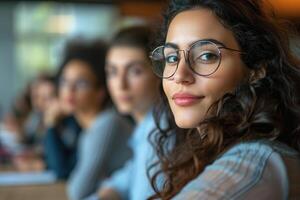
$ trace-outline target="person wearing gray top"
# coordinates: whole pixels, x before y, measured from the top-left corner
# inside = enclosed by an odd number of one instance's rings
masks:
[[[68,183],[68,194],[70,199],[82,199],[96,190],[99,182],[110,175],[113,171],[121,167],[130,155],[130,151],[126,141],[127,141],[132,130],[130,125],[114,111],[109,109],[98,114],[92,125],[88,129],[84,130],[79,139],[78,156],[78,161],[76,166],[72,173]]]
[[[67,184],[67,192],[69,199],[74,200],[83,199],[95,191],[101,179],[107,177],[115,170],[122,166],[125,161],[129,158],[131,153],[127,145],[127,139],[130,135],[131,130],[131,124],[117,114],[113,109],[109,109],[110,98],[107,91],[104,71],[106,47],[102,42],[89,43],[82,41],[76,41],[76,43],[72,43],[68,46],[66,55],[59,72],[59,85],[61,98],[66,100],[74,113],[76,119],[82,128],[82,132],[78,142],[78,158],[74,169],[71,174]]]

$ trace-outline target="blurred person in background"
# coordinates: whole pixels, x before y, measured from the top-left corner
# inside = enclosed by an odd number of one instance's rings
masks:
[[[17,97],[13,102],[8,112],[4,114],[0,129],[1,156],[1,160],[6,162],[6,164],[11,164],[12,158],[16,155],[21,153],[25,148],[24,139],[25,137],[23,128],[26,121],[31,111],[30,90],[29,84],[22,93],[19,95]]]
[[[30,98],[32,106],[32,110],[25,124],[24,130],[26,135],[25,142],[30,145],[34,145],[38,143],[40,144],[42,140],[45,129],[44,122],[43,118],[47,108],[49,107],[51,102],[55,98],[56,94],[55,77],[49,74],[45,73],[41,73],[34,79],[30,85]]]
[[[129,144],[133,152],[133,158],[128,161],[122,168],[114,173],[111,177],[104,181],[97,195],[90,196],[90,199],[121,199],[140,200],[145,199],[153,193],[150,183],[147,177],[147,166],[154,154],[148,139],[149,134],[155,127],[154,121],[152,115],[152,109],[158,96],[159,86],[160,81],[153,73],[151,69],[151,63],[148,54],[150,50],[149,44],[152,37],[152,32],[150,28],[146,26],[138,26],[122,29],[113,39],[107,54],[106,69],[108,88],[113,100],[117,107],[119,112],[132,116],[136,123],[136,126],[131,138]]]
[[[45,128],[43,120],[44,114],[47,107],[49,107],[49,104],[55,96],[56,90],[53,76],[49,74],[45,73],[40,73],[29,85],[29,89],[27,94],[21,95],[21,97],[16,99],[15,103],[13,105],[12,113],[10,120],[7,122],[14,122],[9,125],[14,125],[12,132],[16,132],[14,133],[17,134],[17,139],[18,143],[22,146],[22,150],[18,151],[13,157],[13,162],[15,167],[20,171],[40,171],[45,169],[45,165],[43,157],[43,140]]]
[[[77,150],[78,150],[76,165],[68,180],[67,191],[69,198],[73,200],[82,199],[94,192],[98,186],[98,181],[107,177],[115,170],[121,167],[124,163],[131,155],[130,149],[126,145],[132,129],[131,125],[127,120],[116,113],[110,106],[110,98],[106,88],[105,63],[106,46],[101,42],[76,41],[70,44],[66,55],[62,63],[62,67],[60,70],[59,83],[60,93],[70,107],[72,105],[72,112],[83,130],[79,138]]]
[[[44,123],[46,127],[46,130],[44,142],[44,153],[45,157],[46,165],[48,169],[54,172],[58,179],[67,179],[75,166],[77,159],[77,153],[78,141],[80,133],[82,129],[74,116],[74,112],[75,106],[74,102],[75,96],[76,91],[81,90],[75,85],[76,90],[67,90],[64,86],[61,81],[61,71],[59,71],[57,77],[56,81],[58,93],[57,97],[50,102],[49,106],[46,110],[44,117]],[[65,59],[63,64],[67,63],[71,59],[75,58],[67,55]],[[62,65],[59,69],[63,69]]]

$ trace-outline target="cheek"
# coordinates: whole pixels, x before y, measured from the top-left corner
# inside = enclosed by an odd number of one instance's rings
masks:
[[[205,97],[206,95],[207,100],[209,100],[211,104],[218,100],[218,99],[222,98],[223,95],[231,91],[235,84],[233,82],[229,82],[223,79],[211,79],[203,81],[202,82],[202,86],[204,93]]]
[[[76,104],[80,107],[93,107],[98,105],[100,100],[97,93],[92,91],[81,91],[83,92],[78,92],[76,96]]]
[[[172,82],[165,79],[164,78],[162,82],[163,90],[164,92],[169,102],[170,102],[172,90],[172,85],[174,85],[174,83],[172,83]]]
[[[87,102],[88,100],[92,101],[93,100],[93,96],[91,92],[87,91],[79,91],[74,94],[76,95],[74,95],[77,101],[83,103]]]
[[[245,78],[247,73],[247,69],[239,62],[227,62],[226,65],[220,67],[216,73],[206,79],[202,81],[202,84],[203,88],[207,94],[207,95],[216,100],[222,97],[225,93],[232,92]]]
[[[172,81],[167,79],[163,79],[162,82],[163,90],[166,94],[169,93],[172,88],[172,85],[174,87],[175,86],[176,88],[176,83],[175,83]]]
[[[145,76],[136,77],[130,80],[130,84],[133,92],[137,94],[138,92],[140,95],[149,96],[153,94],[153,93],[157,92],[158,88],[157,85],[157,80],[149,76],[143,75]]]
[[[147,89],[149,91],[147,88],[147,83],[143,80],[135,80],[137,79],[130,81],[130,85],[131,91],[132,94],[136,96],[134,97],[141,99],[139,98],[143,98],[143,96],[147,93]]]
[[[61,88],[59,88],[58,93],[58,95],[60,99],[64,99],[66,95],[63,89]]]
[[[118,89],[116,86],[116,81],[115,83],[114,79],[110,78],[112,79],[107,80],[107,86],[109,93],[112,97],[113,99],[115,95],[115,94]]]

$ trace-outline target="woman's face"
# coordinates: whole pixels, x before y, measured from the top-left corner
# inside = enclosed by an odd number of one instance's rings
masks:
[[[151,69],[149,60],[146,57],[144,50],[139,48],[123,46],[114,46],[108,51],[106,68],[108,88],[112,98],[118,109],[121,113],[125,114],[138,115],[144,115],[153,104],[158,92],[159,79],[154,75]]]
[[[52,82],[44,80],[40,80],[32,86],[31,97],[31,99],[33,99],[32,103],[34,108],[38,111],[42,113],[44,113],[52,100],[55,98],[55,84]]]
[[[220,65],[217,71],[211,75],[206,77],[197,75],[190,70],[185,59],[180,59],[176,73],[171,78],[163,79],[163,88],[175,118],[176,124],[182,128],[196,128],[204,118],[210,106],[219,99],[226,93],[231,91],[247,76],[248,72],[240,57],[240,53],[224,49],[220,49],[222,57]],[[169,26],[166,39],[166,43],[177,45],[179,49],[186,50],[195,42],[199,40],[208,39],[216,40],[222,43],[227,47],[239,50],[239,46],[231,31],[227,29],[219,22],[217,18],[209,9],[198,9],[185,11],[177,14],[171,22]],[[183,52],[180,52],[182,58],[184,58]]]
[[[93,109],[100,109],[96,107],[100,106],[101,99],[100,99],[101,88],[96,87],[96,77],[90,69],[87,63],[79,60],[71,60],[65,66],[60,79],[59,92],[59,96],[64,108],[68,112],[78,112],[87,111]]]

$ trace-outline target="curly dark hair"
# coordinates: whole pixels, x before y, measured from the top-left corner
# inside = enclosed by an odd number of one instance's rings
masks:
[[[105,58],[107,50],[107,46],[106,43],[99,39],[95,40],[87,40],[79,38],[80,39],[73,39],[67,42],[67,43],[64,50],[64,57],[63,57],[59,67],[59,70],[57,74],[58,79],[61,75],[66,65],[69,62],[73,60],[79,60],[85,62],[89,68],[95,75],[97,82],[97,86],[102,87],[102,86],[106,87],[105,74],[104,65],[105,67]]]
[[[110,96],[108,92],[106,80],[105,65],[107,49],[107,44],[103,41],[101,39],[89,40],[84,39],[80,38],[76,38],[69,41],[67,43],[64,50],[64,55],[60,64],[58,71],[56,75],[56,82],[58,88],[59,81],[66,66],[70,61],[75,60],[79,60],[87,64],[88,69],[95,75],[96,80],[96,84],[95,86],[99,88],[103,88],[106,94],[103,102],[103,106],[109,106],[111,103]]]
[[[227,93],[208,109],[214,114],[201,122],[199,126],[206,134],[204,140],[197,130],[182,129],[176,126],[173,115],[161,87],[161,105],[156,107],[155,117],[159,132],[153,132],[154,139],[153,143],[159,159],[160,160],[147,170],[151,177],[151,182],[156,194],[149,199],[171,199],[190,181],[199,175],[207,165],[211,164],[215,159],[235,144],[246,141],[262,139],[266,139],[279,141],[299,151],[300,147],[300,72],[298,59],[292,54],[289,44],[288,34],[277,21],[273,13],[266,13],[260,0],[245,0],[241,1],[233,0],[172,0],[164,16],[164,22],[161,33],[162,33],[161,42],[165,41],[168,27],[173,18],[180,12],[192,9],[203,8],[211,10],[219,20],[223,26],[232,31],[241,49],[246,54],[242,54],[242,60],[248,68],[255,72],[251,80],[238,85],[232,93]],[[169,125],[166,129],[160,123],[161,115],[167,115]],[[175,137],[175,144],[170,150],[169,146]],[[158,170],[151,176],[150,172],[158,166]],[[159,181],[164,177],[163,184]]]

